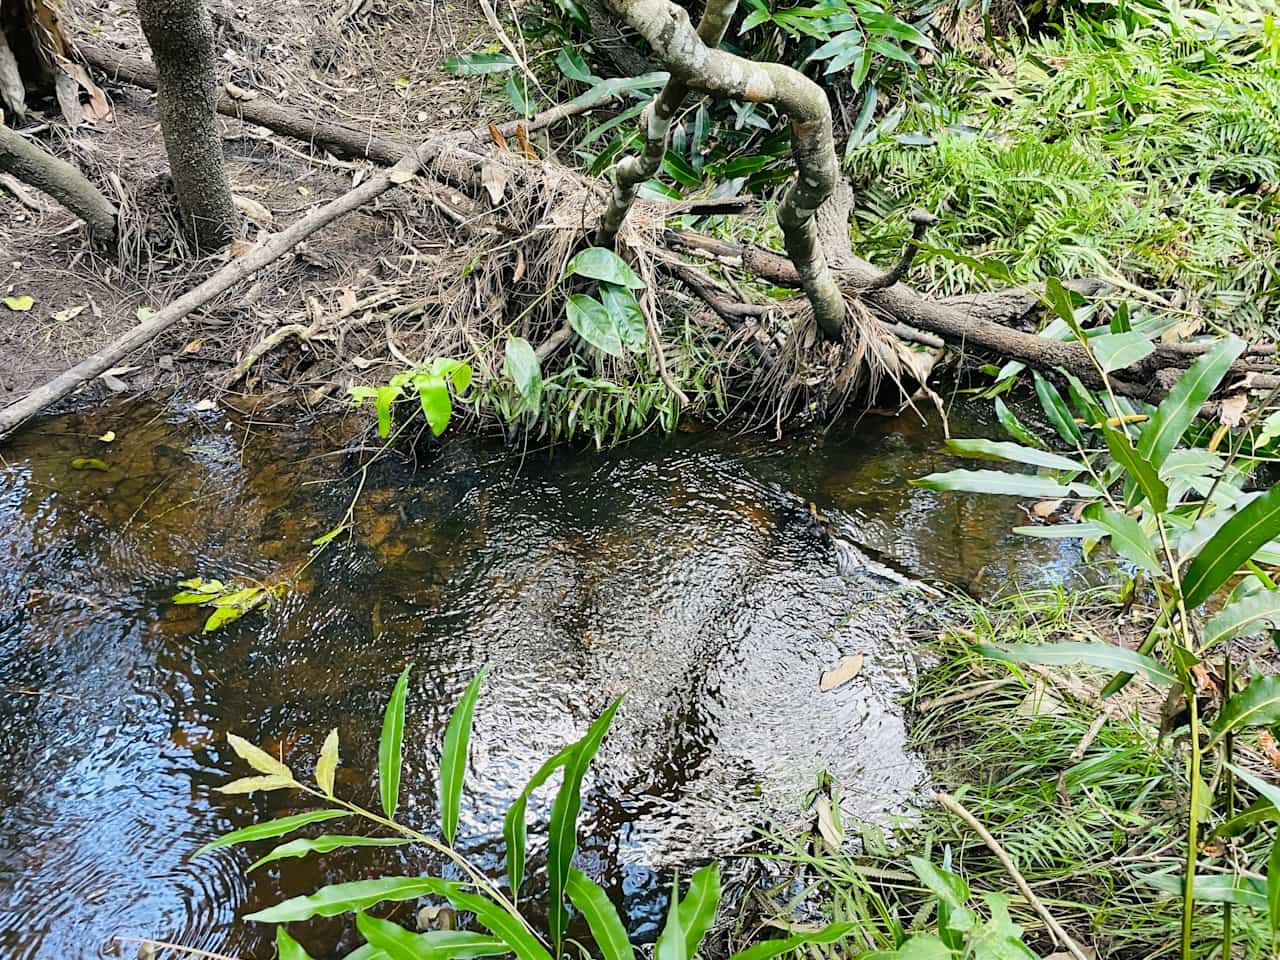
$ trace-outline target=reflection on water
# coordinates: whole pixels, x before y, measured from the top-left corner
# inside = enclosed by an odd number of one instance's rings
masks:
[[[608,454],[524,454],[478,440],[451,440],[417,464],[382,462],[371,471],[352,538],[335,543],[278,606],[204,636],[201,611],[167,602],[176,580],[193,575],[248,581],[278,577],[300,566],[311,539],[336,523],[353,488],[354,459],[332,455],[352,426],[233,423],[214,413],[135,407],[43,420],[0,454],[0,954],[17,960],[112,955],[112,935],[157,937],[247,958],[271,956],[261,932],[236,917],[321,884],[397,871],[440,871],[443,865],[406,848],[365,849],[273,864],[245,877],[244,868],[266,849],[224,850],[190,862],[192,850],[231,827],[296,810],[293,795],[220,796],[211,788],[242,772],[224,740],[235,731],[308,770],[329,728],[343,732],[339,792],[375,807],[376,748],[381,712],[396,673],[412,662],[401,817],[421,827],[433,826],[439,735],[453,702],[482,663],[494,666],[479,703],[461,832],[465,851],[500,876],[500,813],[543,758],[579,734],[614,695],[629,694],[586,785],[581,865],[629,910],[636,933],[652,937],[670,871],[734,849],[751,819],[796,817],[800,798],[823,768],[842,782],[847,815],[884,819],[924,780],[919,761],[906,751],[899,707],[913,663],[901,627],[910,610],[903,574],[989,585],[1057,577],[1075,561],[1070,547],[1022,542],[1006,531],[1021,519],[1017,506],[911,488],[906,480],[944,464],[936,431],[909,419],[871,419],[844,434],[784,441],[704,435],[642,442]],[[338,917],[297,931],[318,958],[359,942]],[[847,652],[867,654],[862,676],[834,692],[818,692],[819,673]],[[76,457],[100,457],[109,470],[72,469]],[[810,502],[825,516],[833,539],[812,518]],[[546,817],[550,798],[539,798],[530,815]]]

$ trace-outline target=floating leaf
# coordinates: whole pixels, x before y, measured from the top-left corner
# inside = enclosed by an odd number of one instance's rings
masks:
[[[316,781],[326,796],[332,797],[334,793],[334,785],[336,770],[339,763],[339,736],[338,731],[335,727],[327,736],[324,742],[317,762],[315,771]]]
[[[385,877],[326,886],[312,894],[293,898],[248,915],[246,919],[267,923],[286,923],[304,920],[317,916],[327,917],[366,909],[382,901],[404,901],[426,896],[450,897],[459,886],[456,882],[427,877]]]
[[[337,849],[352,847],[380,847],[404,845],[413,842],[407,839],[394,837],[385,838],[345,835],[325,835],[315,838],[301,838],[279,845],[251,865],[247,872],[252,871],[268,863],[284,859],[303,857],[310,853],[324,854]]]
[[[842,656],[836,666],[822,673],[819,686],[820,692],[828,692],[848,682],[859,674],[865,661],[862,654]]]
[[[385,711],[379,746],[379,778],[381,803],[387,817],[393,819],[397,807],[402,758],[402,747],[407,686],[411,665],[407,665],[396,683]]]
[[[224,835],[198,849],[192,856],[195,858],[213,850],[243,843],[280,836],[306,825],[351,815],[345,811],[337,810],[316,810],[254,824]]]
[[[444,738],[440,772],[440,799],[442,832],[447,842],[452,845],[455,838],[459,814],[475,705],[482,684],[487,672],[487,667],[481,669],[469,684],[454,710],[449,721]]]
[[[584,916],[604,960],[634,960],[634,951],[616,908],[602,888],[579,870],[571,868],[566,886],[566,892],[571,901]]]

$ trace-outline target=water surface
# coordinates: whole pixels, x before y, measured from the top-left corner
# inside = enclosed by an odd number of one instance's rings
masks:
[[[314,538],[337,524],[352,493],[360,454],[333,454],[354,438],[357,422],[267,423],[186,408],[133,405],[41,420],[0,452],[0,954],[15,959],[115,956],[114,935],[153,937],[247,958],[274,953],[244,913],[327,882],[443,869],[432,857],[404,848],[352,851],[274,864],[245,877],[244,868],[271,844],[189,859],[198,846],[233,827],[305,808],[296,795],[223,796],[212,788],[247,772],[225,745],[233,731],[308,771],[329,728],[342,731],[339,793],[376,808],[377,739],[383,706],[398,672],[411,662],[401,817],[419,828],[434,828],[439,740],[453,702],[483,663],[493,668],[478,705],[459,845],[496,877],[501,876],[500,816],[542,759],[573,738],[619,693],[628,696],[586,784],[581,864],[626,910],[637,936],[653,937],[671,873],[735,850],[755,820],[798,821],[802,797],[823,769],[841,782],[846,816],[882,821],[905,806],[926,775],[909,748],[899,700],[909,688],[914,659],[904,627],[918,609],[910,578],[954,580],[980,590],[1065,575],[1077,558],[1071,545],[1027,542],[1006,532],[1024,519],[1018,504],[911,488],[909,478],[949,466],[936,428],[908,415],[781,441],[707,433],[641,441],[610,453],[514,449],[465,437],[420,451],[416,463],[389,456],[370,469],[352,529],[301,574],[278,606],[203,635],[203,611],[168,602],[182,577],[274,582],[299,570]],[[316,957],[335,956],[359,942],[348,923],[334,918],[294,930]],[[819,692],[821,670],[857,652],[867,657],[860,677],[833,692]],[[953,434],[991,433],[988,426],[958,420]],[[99,457],[108,469],[74,469],[73,459]],[[530,815],[541,824],[551,799],[538,797]]]

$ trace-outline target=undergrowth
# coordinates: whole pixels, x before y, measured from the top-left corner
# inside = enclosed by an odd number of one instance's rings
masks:
[[[1051,590],[980,603],[960,595],[952,598],[952,623],[921,651],[936,664],[924,673],[914,696],[913,744],[932,760],[933,786],[951,792],[995,835],[1037,896],[1074,938],[1108,959],[1177,957],[1182,903],[1155,878],[1181,869],[1187,789],[1184,742],[1161,737],[1155,719],[1161,697],[1150,689],[1127,694],[1090,741],[1085,740],[1100,707],[1090,696],[1109,674],[1101,670],[1066,677],[986,658],[977,647],[985,643],[1034,643],[1105,638],[1121,626],[1122,611],[1111,592]],[[803,867],[808,884],[798,896],[818,898],[834,921],[854,921],[862,949],[890,950],[906,936],[935,928],[934,904],[911,870],[909,855],[918,854],[962,874],[975,893],[1011,894],[1010,911],[1038,956],[1066,957],[1025,900],[1017,896],[1008,873],[979,838],[942,809],[923,807],[887,843],[875,828],[864,829],[861,849],[836,851],[809,838],[785,840],[780,858]],[[1258,832],[1210,840],[1203,862],[1225,870],[1265,871],[1270,837]],[[1231,937],[1238,956],[1264,956],[1273,944],[1265,913],[1235,908]],[[1194,918],[1195,956],[1209,956],[1222,947],[1222,904],[1199,902]]]
[[[914,97],[893,108],[847,158],[859,195],[855,248],[893,258],[903,245],[905,210],[918,205],[939,213],[944,222],[930,234],[935,245],[1004,262],[1018,282],[1057,276],[1100,276],[1161,294],[1167,302],[1241,335],[1274,337],[1280,320],[1280,204],[1276,198],[1280,167],[1280,62],[1274,54],[1275,23],[1249,8],[1225,8],[1222,17],[1147,11],[1135,5],[1098,21],[1076,12],[1043,37],[1015,39],[984,62],[956,52],[939,59]],[[970,291],[984,282],[970,264],[936,255],[921,259],[911,281],[930,291],[949,294]]]

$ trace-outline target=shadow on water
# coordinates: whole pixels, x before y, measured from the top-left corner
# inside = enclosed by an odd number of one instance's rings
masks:
[[[247,958],[272,955],[262,932],[238,916],[322,884],[395,872],[441,871],[442,864],[404,848],[349,851],[273,864],[245,877],[244,868],[265,850],[222,850],[191,862],[194,849],[228,829],[295,810],[295,795],[220,796],[212,788],[243,772],[224,742],[235,731],[308,771],[329,728],[342,730],[339,792],[374,807],[379,718],[396,673],[412,661],[401,814],[410,823],[433,826],[439,737],[453,702],[482,663],[495,667],[479,702],[461,834],[466,852],[500,876],[500,814],[536,767],[620,693],[629,695],[586,784],[582,865],[626,907],[637,935],[653,937],[672,871],[734,850],[754,819],[796,820],[801,798],[823,768],[842,782],[847,816],[886,821],[926,779],[920,760],[909,752],[899,699],[909,687],[913,661],[902,627],[912,610],[907,577],[938,578],[990,590],[1010,582],[1062,579],[1078,558],[1069,546],[1020,540],[1006,531],[1023,518],[1017,505],[910,488],[907,479],[947,465],[936,429],[909,418],[868,420],[842,433],[777,442],[710,434],[640,442],[610,453],[525,454],[480,440],[452,439],[417,468],[387,461],[372,470],[352,537],[324,553],[279,606],[204,635],[201,611],[167,602],[179,578],[269,579],[298,567],[311,539],[335,524],[351,494],[350,463],[329,455],[352,425],[246,426],[193,410],[131,407],[44,419],[1,452],[0,499],[0,953],[15,960],[114,955],[113,935],[157,937]],[[298,934],[318,957],[358,942],[346,922],[316,921]],[[846,653],[866,654],[863,674],[843,688],[819,693],[819,673]],[[100,457],[108,470],[73,469],[77,457]],[[538,798],[530,816],[545,819],[551,798]],[[811,515],[810,502],[826,517],[830,538]],[[952,421],[956,433],[992,431]]]

